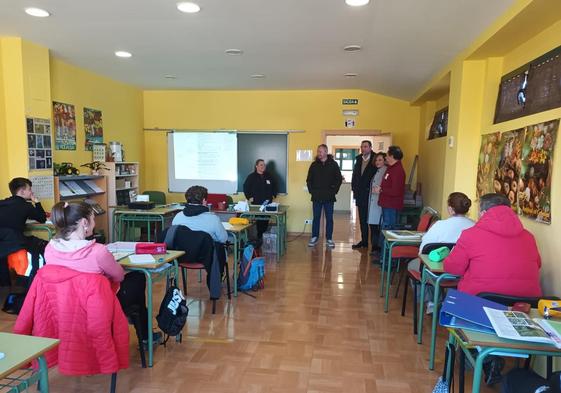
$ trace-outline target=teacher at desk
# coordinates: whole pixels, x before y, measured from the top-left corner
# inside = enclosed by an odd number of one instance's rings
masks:
[[[265,160],[261,159],[256,159],[254,172],[248,175],[244,183],[243,189],[246,199],[255,205],[260,205],[267,201],[271,202],[277,195],[277,187],[276,183],[270,174],[266,170]],[[256,223],[258,238],[262,239],[263,234],[267,229],[270,221],[262,219],[257,221]]]

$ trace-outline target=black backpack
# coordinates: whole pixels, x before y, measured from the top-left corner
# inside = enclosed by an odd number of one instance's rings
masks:
[[[159,312],[156,318],[159,327],[166,336],[175,336],[180,335],[184,326],[185,325],[189,310],[186,303],[186,300],[180,289],[176,286],[173,280],[169,288],[168,288],[160,306]]]

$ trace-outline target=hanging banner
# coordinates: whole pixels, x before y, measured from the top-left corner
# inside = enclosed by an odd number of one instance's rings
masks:
[[[94,145],[92,144],[103,143],[103,133],[102,116],[102,112],[98,110],[88,108],[84,108],[84,118],[85,140],[85,150],[92,151]]]
[[[75,110],[74,105],[66,104],[57,102],[53,102],[53,119],[55,130],[55,150],[76,150],[76,129]]]
[[[522,129],[501,133],[499,148],[500,156],[498,165],[498,169],[493,180],[494,184],[498,183],[495,189],[500,189],[497,192],[501,193],[508,197],[512,207],[515,212],[519,213],[518,196],[518,184],[520,179],[520,175],[522,167],[522,149],[524,142],[525,129]]]
[[[477,198],[488,193],[500,192],[500,184],[494,180],[497,176],[499,157],[499,152],[500,132],[482,135],[482,139],[481,144],[478,161],[477,178]]]

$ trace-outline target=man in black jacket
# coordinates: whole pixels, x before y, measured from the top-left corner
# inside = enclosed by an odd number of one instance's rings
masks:
[[[353,249],[368,248],[369,231],[368,218],[368,212],[370,189],[371,181],[376,172],[376,167],[372,165],[374,154],[372,154],[372,143],[368,140],[361,141],[361,153],[356,158],[352,178],[352,189],[359,216],[361,235],[361,241],[352,246]]]
[[[311,195],[311,199],[313,203],[313,213],[312,236],[308,244],[309,248],[315,246],[318,242],[322,210],[325,211],[326,231],[326,246],[333,249],[335,245],[332,239],[333,229],[333,215],[334,203],[336,200],[335,196],[338,192],[343,180],[339,166],[332,156],[328,154],[328,147],[324,144],[320,144],[317,149],[317,156],[314,162],[310,166],[307,177],[307,188]]]

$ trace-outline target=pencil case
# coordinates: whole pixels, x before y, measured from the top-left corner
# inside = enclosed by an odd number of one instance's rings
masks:
[[[232,225],[245,225],[249,224],[249,220],[246,218],[236,217],[232,217],[229,219],[229,223]]]
[[[446,258],[449,255],[450,251],[447,247],[441,247],[434,250],[429,253],[429,260],[433,262],[439,262]]]
[[[167,248],[165,243],[137,243],[135,247],[135,254],[154,254],[152,255],[166,254]]]
[[[553,300],[541,299],[538,303],[538,310],[541,315],[545,316],[547,309],[547,315],[550,317],[557,317],[561,316],[561,301],[557,300]]]

